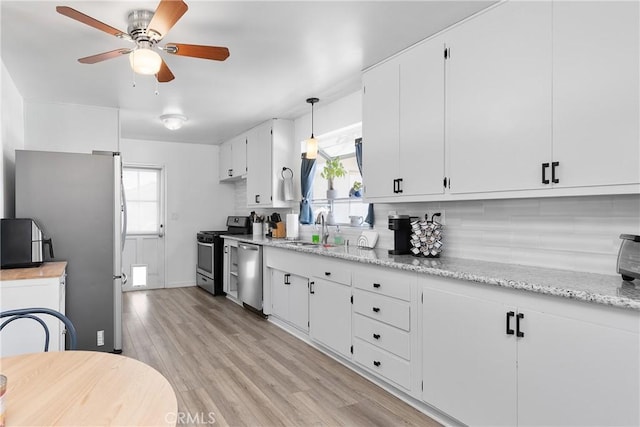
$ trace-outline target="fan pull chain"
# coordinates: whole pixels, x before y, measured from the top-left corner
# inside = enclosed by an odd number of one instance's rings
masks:
[[[135,71],[132,70],[132,87],[136,88],[135,73],[136,75]]]
[[[155,85],[155,92],[154,92],[156,96],[159,95],[158,81],[156,78]]]

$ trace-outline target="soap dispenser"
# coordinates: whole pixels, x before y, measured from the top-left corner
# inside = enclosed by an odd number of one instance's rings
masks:
[[[337,245],[343,245],[344,243],[344,239],[340,231],[339,226],[336,226],[336,231],[334,235],[334,244]]]

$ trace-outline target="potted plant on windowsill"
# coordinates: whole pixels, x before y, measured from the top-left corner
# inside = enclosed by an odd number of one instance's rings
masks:
[[[358,198],[362,196],[361,191],[362,187],[362,183],[359,181],[355,181],[353,184],[351,190],[350,188],[349,196],[352,197]]]
[[[334,178],[340,178],[346,176],[347,172],[340,160],[340,156],[327,160],[323,169],[320,176],[328,181],[327,199],[332,200],[336,198],[336,191],[334,188]]]

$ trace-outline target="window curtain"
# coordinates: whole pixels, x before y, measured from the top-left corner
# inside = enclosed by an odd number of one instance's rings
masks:
[[[316,159],[306,159],[306,153],[302,153],[301,172],[301,194],[302,198],[300,204],[300,213],[299,220],[301,224],[310,224],[314,223],[313,214],[310,201],[312,196],[312,190],[316,166]]]
[[[356,159],[357,163],[361,176],[363,176],[362,159],[362,138],[357,138],[355,141],[355,147]],[[368,223],[373,228],[375,220],[374,213],[374,209],[373,204],[370,203],[368,206],[368,211],[367,216],[364,222]],[[363,184],[364,182],[364,176],[363,178]]]

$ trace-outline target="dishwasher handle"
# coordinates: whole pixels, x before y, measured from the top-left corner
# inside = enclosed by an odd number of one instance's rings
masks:
[[[247,250],[257,251],[259,250],[259,246],[253,245],[247,245],[241,244],[238,246],[242,249]]]

